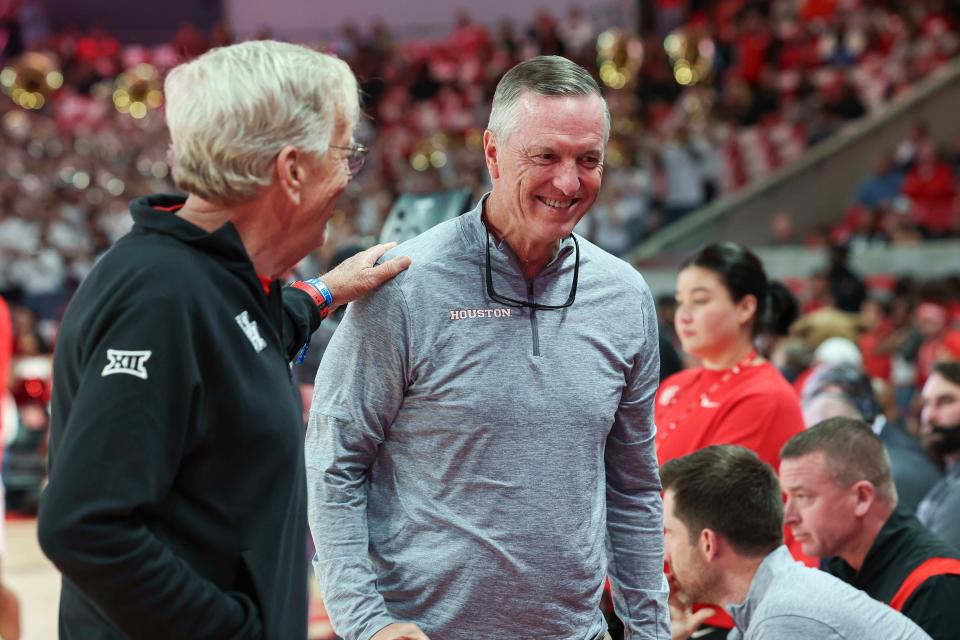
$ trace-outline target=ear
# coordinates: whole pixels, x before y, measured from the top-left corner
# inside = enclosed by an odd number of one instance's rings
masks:
[[[719,535],[711,529],[706,528],[701,531],[698,540],[698,547],[704,559],[708,562],[713,561],[719,553]]]
[[[739,324],[744,325],[748,324],[755,315],[757,307],[757,298],[751,294],[747,294],[736,303],[737,313],[737,317]]]
[[[291,204],[297,205],[301,204],[302,191],[307,178],[303,154],[296,147],[287,145],[281,150],[275,161],[276,180],[283,194]]]
[[[498,162],[498,144],[492,131],[488,129],[484,131],[483,139],[484,157],[491,179],[495,180],[500,178],[500,174]]]
[[[854,514],[858,517],[863,517],[868,513],[877,498],[876,487],[870,482],[866,480],[862,480],[855,483],[851,489],[854,499]]]

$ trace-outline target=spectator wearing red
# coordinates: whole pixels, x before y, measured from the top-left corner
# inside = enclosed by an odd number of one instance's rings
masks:
[[[775,468],[779,465],[779,449],[793,436],[805,428],[798,397],[778,370],[755,352],[753,339],[761,325],[776,333],[785,334],[797,313],[784,313],[785,304],[781,298],[772,296],[761,261],[745,246],[728,242],[708,245],[684,263],[678,276],[675,327],[684,351],[701,362],[701,366],[677,373],[662,382],[655,405],[657,459],[661,464],[711,445],[738,444],[755,451],[761,459]],[[721,628],[732,628],[732,621],[724,615],[712,618],[707,624]]]
[[[931,237],[941,237],[947,235],[955,224],[955,209],[956,185],[951,167],[939,157],[933,145],[928,142],[918,145],[915,166],[907,173],[903,186],[903,193],[911,199],[914,207],[914,215],[919,226]]]
[[[917,306],[914,315],[915,325],[923,340],[917,353],[916,362],[917,387],[922,388],[931,373],[936,362],[943,360],[960,360],[960,331],[951,328],[949,324],[949,310],[945,303],[940,300],[928,298]]]
[[[741,78],[752,85],[758,84],[767,61],[767,54],[773,40],[768,23],[760,12],[754,8],[749,8],[743,18],[735,42],[735,49],[736,67]]]
[[[811,274],[806,285],[804,300],[801,311],[804,315],[815,312],[820,309],[834,306],[834,302],[830,290],[830,283],[825,270],[817,270]]]
[[[800,17],[805,23],[819,19],[824,19],[832,17],[837,12],[837,0],[805,0],[801,3],[800,12]]]
[[[784,334],[795,317],[782,315],[780,298],[768,299],[768,282],[759,259],[747,248],[734,242],[708,245],[684,264],[678,277],[675,327],[684,351],[701,362],[702,366],[674,374],[661,385],[656,404],[657,444],[660,464],[712,444],[741,444],[757,452],[763,460],[775,466],[779,461],[778,450],[794,434],[804,429],[797,396],[776,368],[755,353],[753,338],[762,323]]]
[[[863,369],[872,378],[886,382],[890,381],[892,365],[890,351],[884,347],[886,340],[897,329],[891,317],[889,305],[877,298],[868,298],[862,306],[861,314],[867,329],[859,339],[858,344],[863,357]]]

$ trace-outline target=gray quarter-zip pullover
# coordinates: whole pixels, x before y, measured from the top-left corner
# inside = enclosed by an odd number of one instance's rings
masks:
[[[314,568],[335,630],[347,640],[366,640],[391,621],[414,621],[434,640],[594,640],[606,627],[598,605],[607,574],[610,578],[616,605],[631,640],[670,638],[663,567],[663,526],[652,408],[659,370],[657,325],[652,297],[642,277],[630,266],[579,237],[580,265],[575,304],[562,310],[513,309],[490,300],[485,285],[486,237],[481,205],[405,243],[391,253],[411,255],[413,266],[377,291],[351,305],[325,353],[318,374],[306,441],[309,519],[317,549]],[[550,265],[528,282],[509,246],[490,237],[494,287],[499,295],[553,305],[565,302],[572,286],[575,257],[573,239],[565,239]]]

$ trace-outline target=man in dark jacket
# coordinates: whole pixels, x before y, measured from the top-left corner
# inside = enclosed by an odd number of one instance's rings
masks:
[[[907,511],[897,508],[897,493],[890,470],[890,462],[879,437],[862,421],[838,417],[826,420],[793,437],[781,451],[780,482],[786,499],[784,519],[807,555],[828,559],[828,572],[907,615],[935,640],[954,640],[960,627],[960,611],[955,604],[960,597],[960,552],[935,536]]]
[[[307,619],[305,550],[306,510],[301,407],[288,364],[334,306],[348,303],[408,266],[404,259],[373,266],[389,245],[369,249],[322,277],[284,287],[276,279],[322,241],[337,198],[361,163],[363,149],[351,141],[359,110],[357,82],[344,62],[296,45],[261,40],[217,49],[171,71],[165,85],[175,181],[189,196],[149,196],[133,202],[134,229],[100,260],[76,294],[65,315],[55,356],[49,485],[41,499],[39,525],[40,546],[63,574],[59,633],[63,640],[97,638],[229,638],[304,639]]]

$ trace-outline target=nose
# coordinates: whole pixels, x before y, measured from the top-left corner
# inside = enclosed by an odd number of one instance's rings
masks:
[[[921,424],[927,426],[934,424],[941,424],[938,419],[939,417],[939,413],[933,405],[927,405],[921,411]]]
[[[799,523],[799,518],[795,508],[794,508],[792,500],[788,498],[784,505],[784,525],[791,525]]]
[[[578,172],[578,168],[575,161],[565,161],[558,164],[552,183],[554,187],[565,197],[571,198],[575,196],[579,190],[580,182]]]

